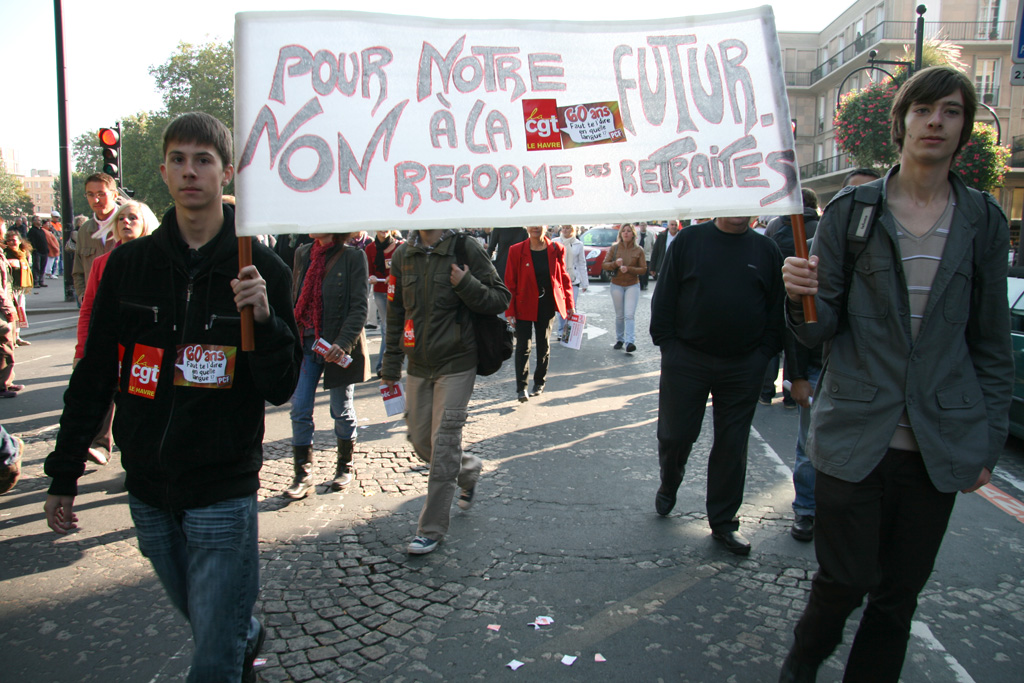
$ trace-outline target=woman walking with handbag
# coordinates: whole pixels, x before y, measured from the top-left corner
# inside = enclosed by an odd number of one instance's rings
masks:
[[[295,253],[293,273],[293,297],[295,301],[295,319],[301,335],[303,354],[298,383],[291,399],[291,409],[294,480],[284,495],[293,499],[304,498],[312,487],[314,412],[315,395],[321,375],[330,394],[330,410],[337,442],[337,463],[331,489],[338,492],[351,482],[353,454],[357,436],[357,419],[354,404],[354,385],[370,378],[367,345],[364,329],[367,315],[368,277],[366,257],[360,249],[345,245],[348,234],[311,234],[314,242],[300,246]],[[313,347],[323,338],[329,346],[319,353]]]
[[[544,236],[545,226],[531,226],[527,228],[529,239],[510,247],[505,273],[505,282],[513,297],[505,316],[515,327],[516,346],[515,351],[516,391],[519,402],[527,402],[530,396],[538,396],[543,392],[550,358],[550,339],[552,322],[556,312],[565,318],[575,312],[572,284],[565,268],[565,247]],[[533,389],[528,395],[526,389],[529,377],[529,357],[531,349],[531,337],[536,334],[537,364],[535,369]]]

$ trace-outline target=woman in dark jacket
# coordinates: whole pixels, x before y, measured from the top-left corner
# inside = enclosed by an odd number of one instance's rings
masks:
[[[313,243],[301,246],[296,252],[293,273],[293,293],[296,323],[302,339],[303,356],[298,384],[291,399],[291,415],[293,436],[294,480],[284,494],[292,499],[304,498],[312,487],[312,443],[314,428],[313,416],[315,393],[321,374],[330,393],[330,407],[337,439],[337,466],[331,489],[340,491],[352,478],[352,460],[357,434],[357,421],[354,405],[354,384],[369,379],[369,364],[364,327],[367,315],[368,275],[366,258],[362,250],[344,245],[349,234],[325,234],[312,234]],[[316,353],[314,346],[320,338],[326,342],[323,354]]]
[[[530,395],[537,396],[543,392],[550,357],[549,341],[553,319],[556,311],[566,318],[574,312],[572,284],[565,268],[565,247],[544,236],[544,226],[527,227],[528,239],[510,247],[505,272],[505,283],[513,297],[505,316],[515,327],[516,346],[515,355],[516,385],[517,398],[521,402],[528,401]],[[532,392],[528,395],[526,389],[529,376],[529,358],[533,333],[536,332],[537,361]]]

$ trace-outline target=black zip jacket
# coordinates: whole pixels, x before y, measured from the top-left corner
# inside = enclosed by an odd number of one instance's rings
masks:
[[[233,209],[225,205],[223,231],[195,255],[181,239],[174,208],[167,212],[158,231],[123,245],[112,252],[96,295],[84,357],[74,370],[67,390],[55,451],[46,458],[45,473],[52,477],[50,495],[77,495],[77,479],[84,473],[87,451],[113,396],[117,407],[113,430],[126,474],[126,490],[147,504],[167,511],[199,507],[257,492],[262,458],[265,400],[277,406],[288,401],[297,382],[301,356],[291,303],[289,268],[270,250],[253,240],[253,263],[267,283],[271,320],[255,324],[255,352],[241,352],[240,320],[230,283],[239,271]],[[180,347],[219,347],[227,360],[235,359],[230,389],[183,385],[181,370],[176,382],[176,361]],[[151,377],[153,367],[160,367],[152,398],[128,390],[133,378],[139,382],[139,368]],[[162,351],[162,361],[154,362],[157,352],[143,347]]]

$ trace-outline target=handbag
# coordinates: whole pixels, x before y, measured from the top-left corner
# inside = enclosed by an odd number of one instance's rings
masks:
[[[477,313],[467,308],[474,329],[478,356],[477,375],[488,376],[497,372],[505,361],[511,357],[513,350],[513,334],[507,322],[497,315]],[[456,236],[455,252],[457,265],[468,268],[464,232]]]

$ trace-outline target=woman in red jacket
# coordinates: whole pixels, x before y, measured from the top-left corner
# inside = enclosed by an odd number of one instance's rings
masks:
[[[149,234],[158,228],[160,223],[150,208],[144,203],[136,201],[129,201],[118,208],[113,217],[113,235],[119,245]],[[77,325],[77,341],[74,354],[73,368],[83,356],[86,343],[94,300],[104,272],[110,251],[99,256],[93,261],[89,274]],[[89,459],[104,466],[109,460],[112,446],[112,423],[114,415],[114,405],[112,404],[88,451]]]
[[[556,311],[565,318],[575,312],[571,281],[565,269],[564,247],[545,237],[545,226],[532,226],[527,228],[529,239],[514,245],[509,249],[505,273],[505,284],[513,295],[505,317],[515,326],[516,348],[515,354],[516,388],[518,401],[525,402],[543,392],[550,357],[549,344],[552,322]],[[529,373],[528,361],[531,349],[531,337],[535,331],[537,344],[537,360],[533,389],[528,395],[526,390]]]

